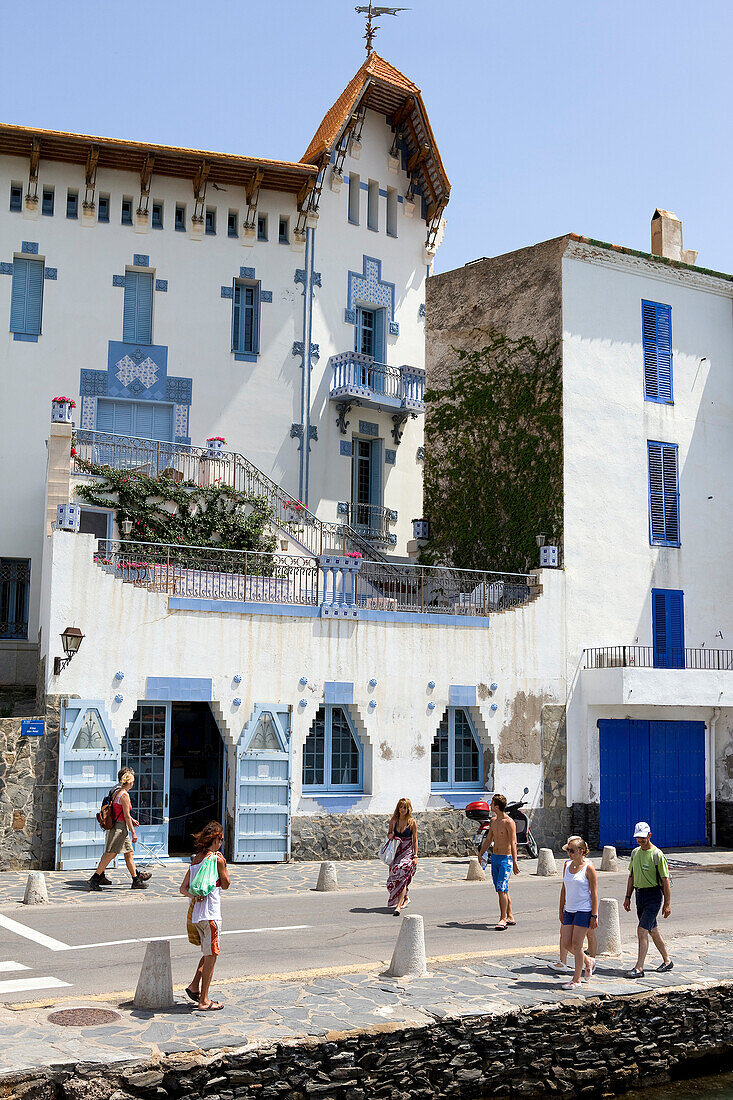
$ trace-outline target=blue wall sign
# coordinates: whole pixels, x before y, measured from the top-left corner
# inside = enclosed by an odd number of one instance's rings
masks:
[[[45,732],[45,720],[41,719],[27,719],[22,721],[21,726],[21,736],[42,736]]]

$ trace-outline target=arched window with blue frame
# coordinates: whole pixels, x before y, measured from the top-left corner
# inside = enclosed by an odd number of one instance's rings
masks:
[[[431,790],[475,789],[481,784],[483,769],[483,752],[480,741],[468,711],[460,707],[449,707],[444,713],[431,747]]]
[[[347,709],[341,705],[324,704],[318,709],[305,743],[303,759],[303,791],[361,791],[363,787],[363,756],[362,747]]]

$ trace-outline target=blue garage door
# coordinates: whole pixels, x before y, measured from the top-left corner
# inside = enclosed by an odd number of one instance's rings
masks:
[[[625,719],[621,720],[599,720],[600,760],[600,842],[625,849],[633,847],[633,826],[639,820],[647,820],[652,828],[654,841],[662,848],[706,844],[705,769],[705,722],[655,721]]]

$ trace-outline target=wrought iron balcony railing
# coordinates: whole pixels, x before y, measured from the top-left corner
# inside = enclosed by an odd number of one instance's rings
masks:
[[[367,504],[350,502],[345,504],[339,504],[339,511],[347,515],[349,525],[371,543],[390,545],[396,545],[396,536],[391,533],[389,526],[397,520],[397,514],[394,510]]]
[[[678,647],[630,646],[619,646],[588,648],[584,650],[583,669],[627,668],[688,669],[698,670],[733,671],[733,650],[705,649],[707,648],[691,649]]]
[[[237,551],[184,545],[100,540],[94,559],[98,566],[123,582],[171,596],[245,602],[318,606],[325,598],[316,558]],[[386,562],[363,561],[355,577],[355,605],[362,609],[452,615],[485,616],[529,603],[539,591],[526,575],[452,569],[441,567],[404,566],[398,577]]]
[[[352,403],[383,410],[401,410],[412,413],[424,412],[425,371],[421,368],[405,366],[396,367],[376,362],[371,356],[355,352],[345,352],[330,357],[329,364],[332,370],[330,396],[333,401]]]

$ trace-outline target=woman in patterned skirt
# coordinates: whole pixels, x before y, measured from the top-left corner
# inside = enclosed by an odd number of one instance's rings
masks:
[[[408,888],[417,868],[417,825],[413,816],[411,802],[406,798],[401,798],[390,820],[388,838],[398,840],[398,846],[390,870],[387,882],[388,896],[388,905],[394,908],[394,914],[399,916],[403,906],[409,905]]]

